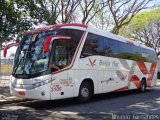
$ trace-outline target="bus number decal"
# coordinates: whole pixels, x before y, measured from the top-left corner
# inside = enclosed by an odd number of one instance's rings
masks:
[[[57,92],[62,90],[62,87],[59,85],[55,85],[51,87],[51,92]]]

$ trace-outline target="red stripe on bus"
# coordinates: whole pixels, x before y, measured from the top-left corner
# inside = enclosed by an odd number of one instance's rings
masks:
[[[53,26],[50,28],[55,28],[53,29],[62,27],[67,26],[75,26],[80,27],[87,28],[88,26],[84,24],[72,23],[68,24],[62,24]]]
[[[152,73],[154,73],[157,65],[157,62],[153,62],[152,64],[149,72]]]
[[[64,24],[54,25],[52,26],[39,28],[31,31],[25,32],[25,34],[32,34],[38,32],[42,32],[55,29],[58,29],[62,27],[69,26],[74,26],[86,28],[88,27],[88,25],[75,23],[70,23],[72,24]]]
[[[136,85],[137,89],[140,88],[141,84],[140,79],[139,80],[138,76],[134,75],[132,76],[130,81],[134,83]]]
[[[151,85],[155,71],[156,71],[157,62],[153,62],[150,69],[149,74],[149,76],[147,82],[147,86],[150,87],[151,87]]]
[[[144,75],[148,74],[148,71],[146,66],[144,62],[140,61],[138,61],[136,62],[140,70]]]
[[[151,87],[151,85],[155,71],[156,71],[157,62],[153,62],[151,65],[150,70],[148,71],[146,66],[144,62],[139,62],[138,60],[137,64],[141,72],[145,75],[147,74],[148,76],[147,80],[146,83],[147,81],[147,86],[150,87]]]

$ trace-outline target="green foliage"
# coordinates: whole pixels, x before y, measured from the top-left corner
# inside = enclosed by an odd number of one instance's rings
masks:
[[[155,10],[145,11],[140,13],[136,15],[128,25],[124,26],[123,27],[120,31],[120,33],[121,35],[126,37],[131,38],[136,41],[138,41],[149,47],[154,48],[154,49],[157,53],[157,57],[158,56],[160,55],[160,23],[160,9],[153,9]]]
[[[25,10],[32,19],[37,20],[33,22],[35,23],[33,24],[42,23],[43,21],[47,21],[50,24],[56,24],[57,17],[56,15],[56,11],[55,4],[57,4],[57,1],[55,0],[35,0],[37,1],[31,0],[19,0],[21,1],[17,1],[17,3],[20,8],[24,8]]]
[[[0,2],[0,10],[1,8],[0,15],[0,32],[1,30],[0,36],[0,40],[1,42],[13,40],[16,33],[17,34],[22,33],[24,31],[28,29],[31,25],[29,21],[22,10],[19,10],[18,6],[17,6],[16,2],[15,2],[11,0],[4,0]]]
[[[160,23],[160,9],[153,9],[155,10],[145,11],[140,13],[136,15],[128,25],[124,26],[120,29],[120,35],[130,38],[132,37],[132,35],[133,31],[137,30],[140,31],[145,29],[147,25],[148,25],[156,20]]]

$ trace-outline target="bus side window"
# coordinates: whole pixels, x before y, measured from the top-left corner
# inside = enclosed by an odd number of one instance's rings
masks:
[[[142,49],[142,56],[145,60],[143,61],[148,62],[149,62],[149,55],[147,51],[147,49],[143,48]]]
[[[108,38],[105,38],[104,43],[104,50],[105,56],[112,56],[110,55],[112,52],[111,45],[110,47],[107,39]]]
[[[85,43],[83,47],[82,53],[81,54],[81,58],[82,58],[95,55],[104,55],[103,46],[103,40],[101,36],[93,34],[94,33],[88,33]]]
[[[64,40],[58,39],[60,40],[55,40],[53,46],[53,55],[51,67],[53,72],[59,69],[61,69],[68,65],[69,64],[68,59],[69,59],[68,48],[68,40]]]
[[[118,41],[116,41],[114,40],[109,38],[105,38],[104,43],[104,48],[105,56],[112,57],[116,57],[117,58],[119,53],[118,48]]]
[[[151,62],[153,62],[157,60],[157,57],[156,52],[155,52],[151,50],[147,49],[148,57],[149,55],[148,60]]]
[[[119,42],[119,58],[126,59],[132,59],[131,46],[130,44],[127,44],[123,42]]]

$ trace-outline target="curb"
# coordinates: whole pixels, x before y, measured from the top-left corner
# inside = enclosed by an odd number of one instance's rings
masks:
[[[8,97],[6,97],[2,95],[0,95],[1,100],[0,101],[0,105],[8,104],[22,102],[31,101],[31,99],[22,98],[14,96]]]

